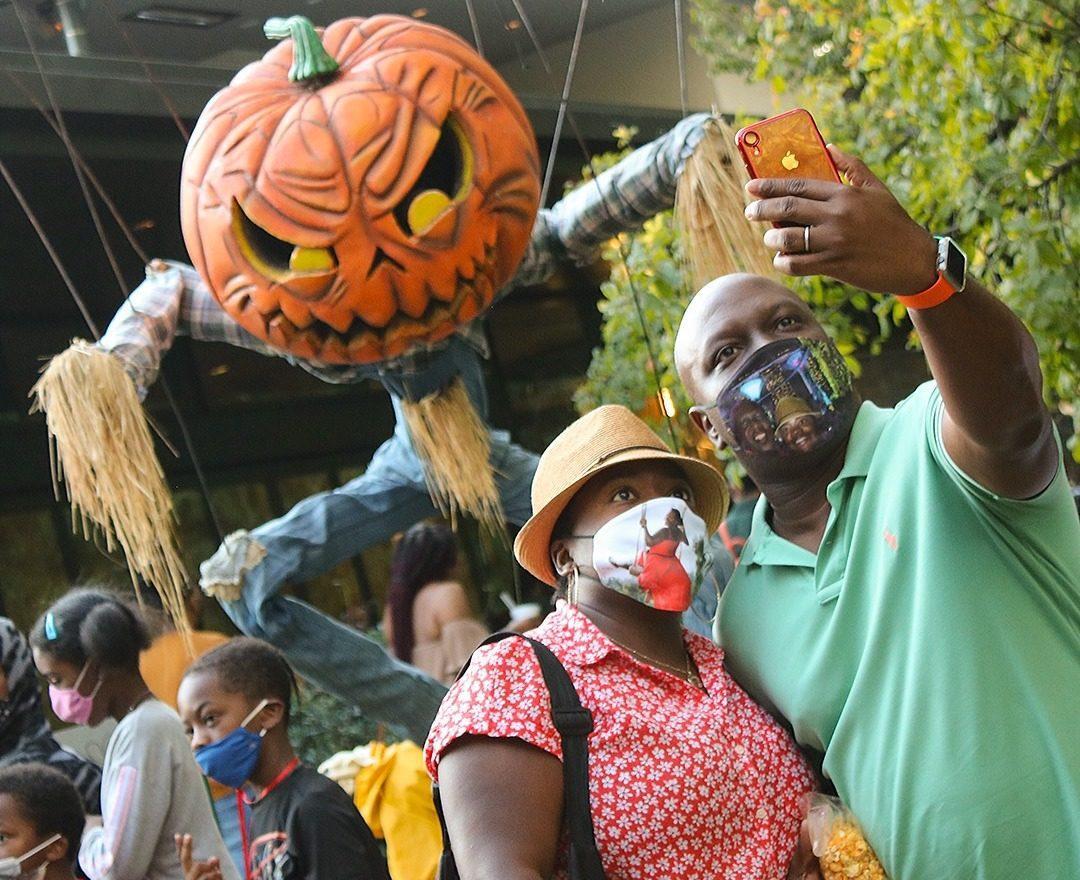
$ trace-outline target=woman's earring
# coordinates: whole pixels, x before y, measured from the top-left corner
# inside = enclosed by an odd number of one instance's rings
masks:
[[[578,566],[575,564],[572,569],[569,579],[567,591],[567,600],[570,606],[575,606],[578,604],[578,593],[579,571]]]

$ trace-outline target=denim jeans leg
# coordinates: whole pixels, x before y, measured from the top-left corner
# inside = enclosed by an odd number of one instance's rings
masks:
[[[245,870],[241,827],[237,799],[234,791],[213,801],[218,826],[223,839],[240,876],[244,876]],[[248,814],[248,824],[250,827],[250,810],[246,807]]]
[[[380,448],[366,473],[339,488],[307,498],[282,517],[251,530],[251,538],[267,551],[264,559],[245,574],[241,599],[221,603],[230,617],[244,633],[266,640],[281,648],[297,672],[317,686],[356,706],[370,718],[381,722],[418,743],[422,743],[447,688],[414,667],[394,659],[382,645],[303,602],[278,592],[286,583],[301,581],[322,573],[369,546],[385,540],[415,522],[435,512],[422,481],[414,455],[394,437]]]
[[[270,641],[283,650],[297,672],[321,688],[353,704],[365,714],[422,744],[446,688],[410,665],[395,660],[380,644],[296,599],[278,594],[283,584],[306,580],[436,512],[426,489],[422,466],[413,450],[400,413],[394,437],[379,448],[366,473],[340,488],[302,500],[286,515],[252,530],[249,536],[267,551],[264,559],[245,574],[241,599],[221,604],[242,632]],[[522,524],[531,513],[530,488],[538,457],[510,443],[505,431],[491,431],[492,464],[508,521]],[[470,351],[462,364],[462,375],[478,412],[487,410],[479,359]]]
[[[537,455],[514,444],[506,442],[500,445],[496,435],[502,432],[492,432],[493,459],[498,487],[505,517],[507,521],[517,526],[522,525],[531,515],[531,485],[539,459]]]

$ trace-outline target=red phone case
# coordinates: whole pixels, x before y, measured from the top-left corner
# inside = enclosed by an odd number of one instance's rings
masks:
[[[825,180],[840,183],[840,177],[813,118],[807,110],[798,108],[741,128],[736,135],[736,143],[751,178],[789,178],[796,177]]]

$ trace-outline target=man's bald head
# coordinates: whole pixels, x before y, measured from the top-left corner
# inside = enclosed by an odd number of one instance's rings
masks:
[[[782,284],[767,277],[739,272],[720,276],[702,287],[687,307],[675,338],[675,367],[687,391],[697,404],[712,404],[723,386],[746,357],[769,342],[795,336],[825,339],[825,333],[807,304]]]
[[[675,355],[677,368],[687,391],[700,407],[691,411],[692,418],[718,448],[730,443],[749,474],[768,496],[769,487],[786,480],[808,478],[846,444],[859,402],[855,392],[835,398],[829,412],[834,421],[827,425],[819,425],[810,402],[821,403],[811,387],[788,389],[788,403],[776,398],[781,389],[767,386],[750,393],[747,369],[772,369],[773,360],[754,360],[763,349],[787,353],[808,343],[808,351],[831,351],[836,359],[841,359],[808,306],[788,288],[768,278],[735,273],[715,279],[700,290],[686,310],[677,335]],[[772,433],[786,413],[802,417],[801,423],[792,418],[785,434],[777,437]],[[718,406],[718,400],[728,387],[735,387],[735,398],[725,397],[726,404]],[[830,371],[838,375],[845,373],[842,360]],[[784,379],[773,371],[770,377]]]
[[[762,275],[753,275],[742,272],[734,272],[728,275],[720,275],[700,289],[687,307],[675,338],[675,366],[679,376],[693,400],[700,404],[713,402],[699,397],[699,390],[707,370],[703,360],[711,334],[715,334],[718,318],[732,315],[737,319],[745,319],[746,306],[762,299],[767,300],[770,307],[779,302],[787,302],[814,319],[807,305],[782,284]]]
[[[826,335],[809,308],[796,294],[777,281],[758,275],[735,273],[718,277],[701,288],[687,307],[677,334],[675,346],[675,363],[684,386],[696,404],[713,404],[719,392],[750,353],[774,340],[798,336],[825,339]]]

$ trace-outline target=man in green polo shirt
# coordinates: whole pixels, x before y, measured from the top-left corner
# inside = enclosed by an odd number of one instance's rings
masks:
[[[706,285],[687,309],[675,348],[680,375],[698,405],[694,417],[716,444],[730,445],[762,491],[748,542],[721,602],[716,631],[732,673],[755,698],[789,721],[799,742],[822,755],[822,769],[860,822],[892,880],[1080,878],[1080,528],[1062,466],[1060,445],[1043,402],[1035,345],[1019,320],[967,273],[962,254],[948,238],[939,243],[919,227],[860,161],[832,151],[852,186],[802,180],[760,180],[749,183],[751,219],[799,224],[765,232],[779,270],[792,275],[824,274],[861,288],[898,294],[909,307],[934,378],[891,410],[858,401],[841,360],[808,307],[779,283],[755,276],[726,276]],[[777,430],[772,444],[751,443],[732,415],[756,406],[775,427],[777,412],[813,411],[799,443]]]

